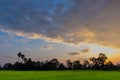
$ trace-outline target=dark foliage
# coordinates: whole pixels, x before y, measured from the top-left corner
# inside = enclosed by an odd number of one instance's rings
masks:
[[[2,68],[0,65],[0,69],[7,70],[87,70],[85,69],[90,70],[120,70],[120,64],[118,64],[114,65],[106,56],[105,54],[101,53],[98,55],[98,58],[93,57],[89,59],[91,60],[87,61],[89,60],[84,60],[82,65],[81,62],[78,60],[76,60],[72,62],[71,60],[67,60],[66,62],[66,66],[62,63],[59,62],[57,58],[56,60],[55,58],[49,61],[47,60],[44,62],[40,61],[36,61],[36,62],[34,61],[30,58],[26,58],[25,55],[20,52],[16,55],[18,56],[18,61],[13,64],[9,63],[6,63]]]

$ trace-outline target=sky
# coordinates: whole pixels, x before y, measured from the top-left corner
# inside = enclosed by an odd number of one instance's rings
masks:
[[[41,60],[39,61],[49,60],[53,58],[57,58],[59,61],[64,62],[68,59],[75,60],[79,60],[81,61],[86,59],[89,60],[89,58],[94,56],[95,58],[100,53],[105,53],[108,58],[115,63],[119,63],[120,59],[120,35],[119,37],[120,31],[120,4],[120,0],[0,0],[0,63],[1,65],[5,63],[12,62],[12,63],[16,61],[17,59],[17,52],[21,52],[27,56],[25,57],[31,57],[34,61]]]

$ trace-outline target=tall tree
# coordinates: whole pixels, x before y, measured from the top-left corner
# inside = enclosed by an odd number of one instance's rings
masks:
[[[99,54],[97,59],[98,63],[99,66],[103,66],[105,63],[105,62],[107,59],[106,55],[102,53]]]
[[[101,53],[98,55],[98,58],[93,57],[89,59],[91,60],[89,61],[92,61],[92,65],[94,66],[91,66],[95,69],[105,69],[107,65],[108,68],[108,64],[110,66],[112,66],[112,62],[109,60],[108,59],[105,54]]]
[[[20,62],[20,60],[22,53],[20,52],[17,54],[18,58],[18,62]]]

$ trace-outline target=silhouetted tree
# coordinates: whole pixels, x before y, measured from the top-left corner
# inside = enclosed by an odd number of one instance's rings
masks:
[[[104,64],[107,59],[106,55],[102,53],[100,53],[98,59],[97,57],[97,61],[99,66],[104,66]]]
[[[85,60],[83,62],[83,68],[86,69],[90,67],[90,65],[89,61]]]
[[[71,60],[68,60],[66,61],[68,69],[70,69],[70,71],[73,67],[73,62],[72,64]]]
[[[45,65],[46,69],[50,70],[48,69],[52,70],[56,70],[59,66],[59,61],[57,59],[53,59],[47,62],[46,63]]]
[[[3,69],[10,70],[14,69],[13,68],[13,65],[10,63],[6,63],[3,67]]]
[[[44,62],[42,62],[44,61],[40,62],[40,67],[43,67],[44,66]]]
[[[21,56],[22,61],[24,61],[25,55],[23,53]]]
[[[98,69],[98,63],[97,58],[93,57],[91,57],[90,60],[92,63],[91,67],[93,68],[91,69]]]
[[[18,62],[19,62],[22,54],[20,51],[17,55],[18,57]]]
[[[92,65],[96,65],[97,63],[97,59],[95,57],[91,57],[90,60],[91,62],[92,60]]]
[[[50,62],[54,68],[55,69],[57,69],[59,65],[59,63],[58,59],[52,59]]]
[[[26,64],[27,61],[27,58],[23,58],[23,60]]]
[[[35,68],[35,62],[31,60],[33,59],[29,58],[28,59],[25,64],[26,65],[28,70],[32,70],[30,69],[34,70]]]
[[[88,60],[84,60],[82,65],[79,60],[76,60],[72,62],[71,60],[67,60],[66,62],[66,66],[62,63],[59,62],[58,59],[54,59],[56,58],[49,60],[51,61],[46,60],[45,62],[41,61],[32,61],[32,59],[30,58],[26,58],[25,55],[20,52],[16,55],[18,56],[18,61],[13,64],[13,65],[10,63],[6,63],[3,67],[3,69],[8,70],[68,70],[66,69],[73,70],[71,69],[76,70],[84,69],[82,70],[86,69],[103,70],[120,70],[120,64],[118,64],[114,65],[106,56],[105,54],[101,53],[99,54],[97,58],[93,57],[90,58],[90,60],[92,63],[90,64]],[[21,59],[22,61],[19,60]],[[1,65],[0,68],[1,70]]]
[[[108,59],[105,54],[101,53],[98,55],[98,58],[93,57],[89,59],[91,60],[89,61],[92,61],[93,67],[95,69],[101,69],[112,68],[113,67],[113,63],[109,60]]]
[[[0,71],[2,68],[0,64],[0,66]]]
[[[110,70],[114,69],[114,67],[113,63],[109,60],[107,59],[104,64],[104,69]]]
[[[118,64],[114,65],[114,69],[116,70],[120,70],[120,63],[116,63]]]
[[[62,63],[60,63],[58,69],[59,70],[65,70],[66,68],[64,64]]]
[[[48,60],[45,60],[45,62],[43,68],[45,70],[49,70],[49,64],[50,64]]]
[[[81,65],[79,60],[77,60],[73,62],[73,69],[78,70],[78,69],[82,69],[82,65]]]

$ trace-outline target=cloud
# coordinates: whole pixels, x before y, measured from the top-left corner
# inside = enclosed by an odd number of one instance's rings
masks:
[[[89,47],[88,49],[84,49],[79,52],[83,53],[87,53],[90,52]]]
[[[46,45],[48,46],[41,46],[40,49],[52,50],[54,48],[50,45]]]
[[[72,52],[70,53],[66,53],[69,55],[79,55],[79,52]]]
[[[10,1],[6,0],[1,0],[0,3],[0,30],[20,36],[26,37],[32,39],[44,39],[45,41],[60,42],[68,43],[79,44],[82,42],[89,43],[98,43],[102,45],[119,47],[120,45],[120,41],[119,43],[120,38],[119,34],[120,26],[119,28],[120,22],[119,24],[120,19],[119,15],[120,13],[119,8],[120,0],[115,0],[117,1],[111,0],[50,0],[52,1],[46,0],[14,0]]]
[[[67,53],[65,54],[72,55],[77,55],[86,53],[90,53],[90,49],[88,48],[84,49],[79,50],[81,51],[75,52]]]
[[[88,60],[89,60],[89,58],[85,57],[87,58],[79,58],[77,59],[81,61]]]

